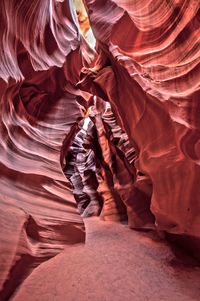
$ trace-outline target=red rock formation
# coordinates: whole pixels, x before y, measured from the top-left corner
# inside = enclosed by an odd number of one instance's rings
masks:
[[[95,69],[83,80],[82,87],[90,87],[93,92],[110,101],[122,124],[134,144],[138,154],[136,167],[150,178],[153,186],[151,201],[151,210],[156,218],[156,224],[159,229],[178,234],[185,234],[200,237],[199,227],[200,219],[198,200],[200,172],[198,154],[199,125],[198,118],[199,74],[200,33],[199,26],[199,11],[200,5],[198,1],[172,1],[169,5],[168,1],[146,1],[142,3],[138,1],[114,1],[106,0],[101,2],[85,0],[90,20],[98,45],[99,58]]]
[[[94,124],[90,118],[86,117],[82,123],[82,120],[79,126],[81,128],[75,137],[73,142],[68,152],[66,159],[66,164],[64,168],[64,172],[66,176],[72,184],[73,188],[73,192],[77,203],[78,209],[82,217],[98,216],[101,211],[101,199],[99,193],[97,192],[98,182],[97,178],[98,168],[96,162],[94,150],[94,146],[97,141],[94,136],[94,132],[96,132]]]
[[[1,226],[0,245],[2,256],[0,283],[3,292],[0,298],[4,300],[10,296],[15,288],[36,264],[56,254],[68,244],[84,241],[83,223],[77,212],[71,188],[62,171],[63,160],[77,130],[77,124],[81,117],[80,107],[77,101],[84,106],[92,93],[110,102],[119,124],[128,135],[137,153],[136,169],[146,176],[137,177],[126,205],[131,208],[129,219],[133,228],[136,222],[142,227],[153,222],[155,216],[157,228],[173,234],[200,239],[200,207],[199,203],[200,187],[198,183],[200,178],[199,160],[200,156],[199,144],[200,132],[199,116],[200,60],[200,5],[198,0],[132,0],[84,0],[91,25],[97,41],[96,52],[92,51],[80,33],[78,21],[72,1],[48,0],[1,0],[0,5],[0,79],[1,112],[0,127],[0,150]],[[119,168],[119,182],[123,180],[124,172]],[[79,88],[89,91],[89,95],[78,89],[77,84],[80,79]],[[112,165],[109,157],[108,164]]]
[[[84,242],[85,236],[83,223],[77,211],[71,188],[62,171],[63,160],[66,152],[76,131],[77,123],[82,117],[79,105],[76,101],[83,94],[75,87],[82,66],[90,62],[92,53],[79,35],[75,19],[75,14],[66,3],[50,1],[37,1],[33,3],[29,1],[6,1],[0,2],[0,12],[2,25],[0,31],[3,43],[0,52],[0,58],[1,62],[0,75],[4,80],[8,80],[7,84],[1,83],[1,98],[0,109],[1,113],[0,128],[0,165],[1,175],[0,180],[1,194],[0,198],[1,204],[1,229],[0,242],[1,262],[0,289],[2,289],[0,300],[6,299],[11,295],[15,288],[37,264],[55,255],[68,245],[79,242]]]

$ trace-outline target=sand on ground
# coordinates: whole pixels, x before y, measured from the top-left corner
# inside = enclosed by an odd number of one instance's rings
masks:
[[[68,247],[66,250],[52,259],[42,264],[28,277],[15,295],[11,300],[16,301],[125,301],[200,301],[200,268],[193,266],[185,266],[176,261],[170,248],[166,242],[152,240],[147,234],[134,231],[130,229],[126,225],[102,221],[98,217],[85,219],[87,237],[86,238],[86,244]]]

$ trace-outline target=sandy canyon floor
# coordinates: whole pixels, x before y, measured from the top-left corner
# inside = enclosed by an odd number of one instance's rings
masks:
[[[142,233],[131,230],[127,226],[118,223],[104,222],[96,218],[87,218],[85,222],[87,234],[85,245],[79,245],[70,247],[54,258],[42,264],[25,280],[23,284],[11,300],[16,301],[129,301],[200,301],[200,268],[192,264],[186,265],[181,263],[182,259],[176,259],[167,242],[152,240],[147,233]]]

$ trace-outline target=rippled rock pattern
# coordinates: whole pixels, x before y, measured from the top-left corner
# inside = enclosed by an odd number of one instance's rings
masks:
[[[63,170],[66,177],[71,183],[73,188],[73,192],[78,208],[80,214],[82,214],[87,206],[89,204],[90,200],[89,196],[83,191],[84,188],[81,176],[78,170],[76,160],[77,162],[77,157],[78,153],[85,153],[85,151],[83,147],[83,140],[86,133],[85,129],[81,129],[76,135],[73,142],[68,151],[66,158],[66,163]]]
[[[200,142],[199,104],[200,90],[200,4],[198,0],[133,0],[84,0],[91,26],[96,39],[96,50],[92,51],[79,31],[87,35],[88,25],[87,19],[79,26],[75,8],[72,1],[48,0],[1,0],[0,5],[0,98],[0,134],[1,138],[0,151],[0,180],[1,196],[0,217],[1,229],[0,241],[1,261],[0,288],[4,287],[1,300],[7,299],[22,280],[38,263],[57,254],[68,244],[84,241],[84,227],[77,210],[70,186],[62,170],[66,153],[77,131],[77,126],[82,116],[78,102],[85,106],[92,93],[110,102],[118,123],[127,134],[136,152],[135,166],[137,174],[128,206],[131,210],[129,215],[134,227],[136,220],[141,227],[150,224],[169,233],[197,239],[200,237],[200,184]],[[143,220],[138,220],[134,205],[138,205],[144,214]],[[112,159],[108,153],[106,158],[108,166]],[[117,179],[118,183],[124,179],[123,172]],[[99,120],[99,131],[103,122]],[[107,143],[104,136],[102,144]]]
[[[74,20],[75,13],[70,8],[68,3],[53,1],[5,1],[0,2],[1,25],[0,32],[2,43],[0,53],[0,76],[4,79],[0,82],[1,88],[1,96],[0,109],[1,113],[0,128],[1,143],[0,148],[0,186],[1,190],[0,199],[1,232],[0,237],[1,266],[0,278],[1,300],[7,300],[17,286],[37,264],[57,254],[68,245],[85,241],[84,225],[78,213],[77,208],[70,185],[63,173],[62,168],[66,151],[77,130],[77,125],[82,117],[81,111],[77,101],[83,94],[75,86],[78,80],[81,68],[89,63],[92,53],[79,34],[78,25]]]
[[[99,185],[98,190],[101,194],[104,202],[103,209],[101,215],[104,220],[112,220],[119,221],[128,219],[128,223],[131,228],[138,229],[155,229],[155,219],[150,210],[150,201],[152,186],[147,177],[140,173],[134,166],[135,160],[136,158],[134,149],[129,140],[127,135],[118,124],[109,105],[104,106],[102,100],[98,98],[97,100],[96,107],[97,111],[95,117],[95,122],[97,129],[99,142],[101,150],[101,155],[97,153],[96,158],[99,159],[99,164],[101,167],[101,177],[99,177]]]
[[[103,98],[110,101],[114,110],[132,142],[137,152],[136,168],[148,177],[148,182],[152,183],[151,210],[155,216],[157,225],[160,230],[165,230],[171,233],[200,237],[200,220],[199,201],[200,187],[198,183],[200,178],[199,157],[199,99],[200,45],[199,41],[200,33],[200,6],[199,1],[156,1],[147,0],[143,1],[107,0],[100,3],[96,1],[86,0],[90,20],[97,42],[99,57],[93,72],[89,71],[82,74],[82,85],[85,89],[89,89]],[[146,190],[145,185],[142,190]]]
[[[127,162],[133,167],[129,169],[133,169],[132,172],[133,174],[135,157],[135,152],[134,148],[131,144],[129,139],[127,135],[121,128],[117,123],[116,119],[111,108],[109,103],[105,102],[107,107],[105,111],[104,113],[103,111],[102,118],[104,123],[106,127],[108,127],[110,135],[109,140],[111,140],[121,151],[124,155],[127,161]]]
[[[98,184],[97,176],[99,168],[97,167],[94,150],[96,142],[94,135],[94,131],[96,132],[95,126],[91,119],[88,117],[86,117],[79,131],[76,135],[67,155],[66,160],[66,165],[64,168],[64,172],[66,176],[71,182],[73,187],[73,191],[78,207],[78,209],[82,217],[99,216],[101,209],[101,199],[99,193],[97,192]]]

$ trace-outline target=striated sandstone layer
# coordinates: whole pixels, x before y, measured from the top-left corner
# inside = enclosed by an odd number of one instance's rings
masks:
[[[200,71],[200,4],[198,0],[133,0],[88,0],[84,1],[96,42],[95,51],[91,49],[81,34],[87,35],[90,30],[86,14],[77,16],[73,0],[1,0],[0,5],[0,116],[0,189],[0,213],[1,233],[0,237],[1,265],[0,282],[1,300],[8,299],[18,285],[35,266],[58,253],[69,244],[83,242],[85,238],[83,222],[78,213],[70,185],[63,172],[65,157],[78,129],[77,125],[82,118],[81,107],[87,107],[92,95],[98,96],[105,101],[110,102],[118,123],[127,134],[136,152],[135,165],[131,171],[123,170],[124,163],[113,145],[105,126],[101,123],[98,129],[104,132],[101,145],[106,162],[112,170],[112,159],[115,155],[118,170],[112,171],[117,182],[107,187],[107,192],[114,186],[125,192],[125,203],[127,207],[130,226],[134,228],[155,227],[174,235],[184,235],[186,240],[191,237],[195,238],[197,247],[200,236],[200,166],[200,125],[199,121]],[[131,186],[130,195],[126,195],[126,186]],[[131,182],[136,171],[138,176]],[[104,209],[104,215],[109,212]]]
[[[1,220],[0,250],[1,254],[0,265],[0,300],[7,300],[24,278],[41,262],[59,253],[68,245],[85,241],[84,223],[78,213],[70,184],[64,176],[62,169],[66,152],[77,130],[77,125],[82,117],[78,99],[83,97],[87,99],[87,95],[81,92],[76,86],[81,68],[88,65],[91,60],[93,53],[79,34],[75,11],[68,3],[53,1],[9,1],[5,0],[0,3],[1,24],[0,33],[2,43],[0,53],[0,76],[4,79],[0,82],[1,90],[0,110],[1,114],[0,127],[0,185],[1,191],[0,198],[1,206],[0,210]]]
[[[151,210],[155,216],[158,229],[177,234],[191,235],[196,237],[200,237],[200,203],[199,199],[200,189],[198,182],[200,178],[199,155],[199,131],[200,45],[200,2],[195,0],[187,1],[183,0],[177,1],[130,1],[106,0],[101,2],[85,0],[90,20],[97,42],[97,49],[99,56],[94,69],[83,71],[81,86],[85,89],[92,91],[106,100],[110,101],[115,112],[123,127],[127,132],[137,152],[136,168],[147,176],[152,184]]]

